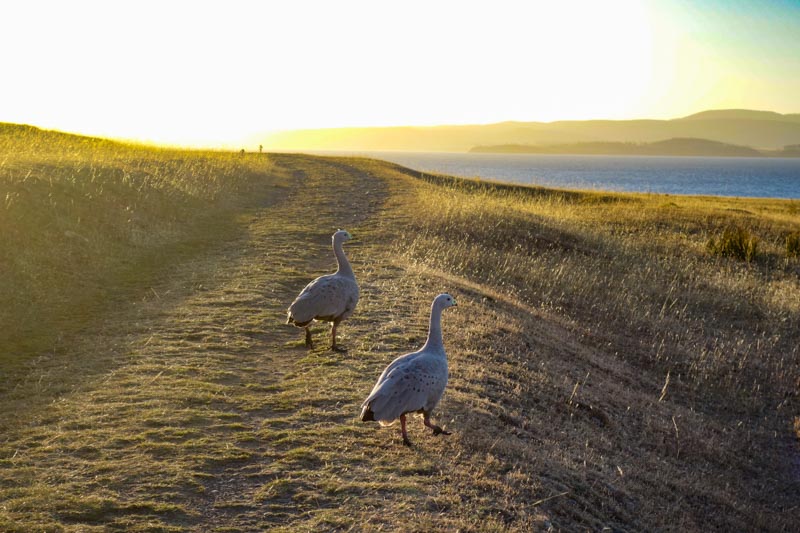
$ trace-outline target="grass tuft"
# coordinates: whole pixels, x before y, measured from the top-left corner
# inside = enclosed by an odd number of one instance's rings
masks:
[[[800,257],[800,232],[794,232],[787,235],[785,239],[785,248],[787,257],[794,258]]]
[[[723,230],[722,234],[717,237],[713,237],[708,241],[707,248],[711,254],[723,257],[732,258],[748,262],[754,261],[758,257],[759,239],[748,230],[738,226],[733,226]],[[788,239],[787,241],[787,250],[788,248]]]

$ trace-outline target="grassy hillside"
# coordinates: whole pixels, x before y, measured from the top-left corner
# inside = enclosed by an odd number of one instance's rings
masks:
[[[0,251],[0,301],[4,302],[0,312],[0,364],[23,360],[35,353],[61,350],[60,337],[66,332],[87,324],[108,309],[131,299],[174,260],[202,252],[208,241],[215,241],[231,230],[231,221],[247,203],[258,202],[271,194],[270,186],[281,184],[268,158],[227,153],[185,152],[130,146],[100,139],[63,134],[20,125],[0,124]]]
[[[800,317],[800,301],[794,298],[800,288],[800,264],[793,252],[787,255],[786,240],[800,232],[800,204],[796,201],[770,201],[632,194],[570,193],[447,178],[425,177],[441,187],[423,192],[418,210],[428,215],[415,221],[418,237],[410,247],[411,256],[433,267],[462,275],[500,290],[506,289],[533,307],[551,309],[585,327],[624,358],[629,356],[671,372],[672,376],[701,388],[716,387],[732,400],[760,405],[769,397],[779,404],[787,394],[796,395],[800,355],[794,324]],[[709,251],[709,243],[731,227],[743,228],[758,245],[756,258],[750,263],[718,257]]]
[[[18,241],[3,234],[3,260],[38,250],[22,272],[65,303],[37,303],[56,330],[27,322],[40,335],[58,333],[57,349],[26,347],[38,356],[5,376],[0,398],[0,528],[4,531],[540,531],[746,531],[787,531],[800,521],[800,397],[800,332],[800,206],[799,202],[560,191],[419,174],[392,164],[367,159],[158,151],[58,135],[23,129],[29,137],[14,147],[39,146],[25,158],[4,150],[4,184],[66,218],[50,214],[43,233],[34,222],[18,225]],[[443,327],[451,380],[434,419],[454,434],[432,437],[415,418],[408,427],[414,448],[402,447],[397,429],[358,422],[358,408],[387,362],[423,343],[431,298],[442,290],[454,293],[460,305],[445,312]],[[363,292],[355,315],[339,328],[347,355],[325,349],[326,326],[315,327],[316,349],[304,349],[301,331],[283,324],[287,305],[309,279],[334,268],[329,235],[342,226],[356,237],[346,247]],[[70,261],[86,242],[62,243],[65,230],[106,245],[81,263]],[[133,204],[145,233],[126,232],[110,213]],[[87,295],[70,287],[85,277],[94,281]],[[737,235],[748,253],[737,259]],[[101,307],[84,314],[85,300]]]
[[[701,113],[680,119],[668,120],[605,120],[538,122],[507,122],[484,125],[419,127],[348,128],[286,131],[255,139],[253,144],[262,144],[271,150],[369,150],[442,151],[464,152],[475,146],[514,144],[565,144],[595,142],[623,142],[646,143],[673,138],[696,138],[749,147],[756,149],[779,150],[788,145],[800,143],[800,122],[795,115],[736,110]]]

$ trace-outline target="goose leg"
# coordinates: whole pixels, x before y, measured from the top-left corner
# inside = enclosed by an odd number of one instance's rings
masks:
[[[336,330],[338,325],[341,320],[337,319],[332,322],[331,335],[331,350],[338,352],[346,352],[348,349],[337,345],[336,340]]]
[[[309,327],[305,327],[305,345],[310,348],[313,348],[312,338],[311,334],[310,329]]]
[[[425,426],[433,430],[433,435],[437,435],[441,434],[450,436],[451,432],[446,431],[437,425],[430,423],[430,414],[423,411],[423,421]]]
[[[406,418],[405,414],[400,416],[401,427],[401,431],[403,439],[403,444],[411,448],[412,444],[408,437],[406,427]]]

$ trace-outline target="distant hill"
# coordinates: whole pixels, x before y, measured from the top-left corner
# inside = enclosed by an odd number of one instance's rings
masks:
[[[776,120],[786,122],[796,122],[800,123],[800,114],[797,113],[784,115],[770,111],[754,111],[750,109],[716,109],[718,110],[705,111],[684,117],[676,120]]]
[[[255,138],[255,142],[271,150],[382,150],[466,152],[476,146],[502,145],[563,144],[600,142],[625,143],[652,143],[675,138],[705,139],[722,143],[750,147],[760,150],[782,150],[784,146],[800,144],[800,115],[746,110],[713,110],[671,120],[603,120],[540,122],[503,122],[494,124],[420,127],[343,128],[287,131]]]
[[[800,143],[795,145],[789,145],[785,146],[783,150],[778,152],[776,155],[788,156],[793,157],[800,157]]]
[[[781,114],[769,111],[760,111],[735,109],[729,110],[712,110],[700,112],[683,118],[678,120],[712,120],[716,119],[725,120],[771,120],[792,122],[796,122],[800,123],[800,114]]]
[[[469,152],[502,153],[570,154],[627,155],[658,155],[681,156],[725,156],[756,157],[764,155],[762,152],[748,147],[722,143],[705,139],[683,138],[674,138],[667,140],[649,143],[596,142],[546,145],[506,145],[480,146],[473,148]]]
[[[64,143],[67,145],[74,144],[75,146],[98,145],[108,146],[122,144],[121,142],[103,138],[63,132],[55,130],[43,129],[30,125],[0,122],[0,142],[9,139],[25,139],[30,148],[47,144],[58,145]]]

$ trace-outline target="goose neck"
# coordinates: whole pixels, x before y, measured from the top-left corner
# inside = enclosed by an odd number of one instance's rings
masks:
[[[342,241],[334,240],[333,244],[333,248],[338,267],[337,274],[343,275],[351,278],[355,278],[350,264],[343,250]]]
[[[434,348],[443,349],[443,343],[441,325],[441,321],[442,309],[438,307],[434,306],[431,311],[428,337],[426,342],[424,348]]]

